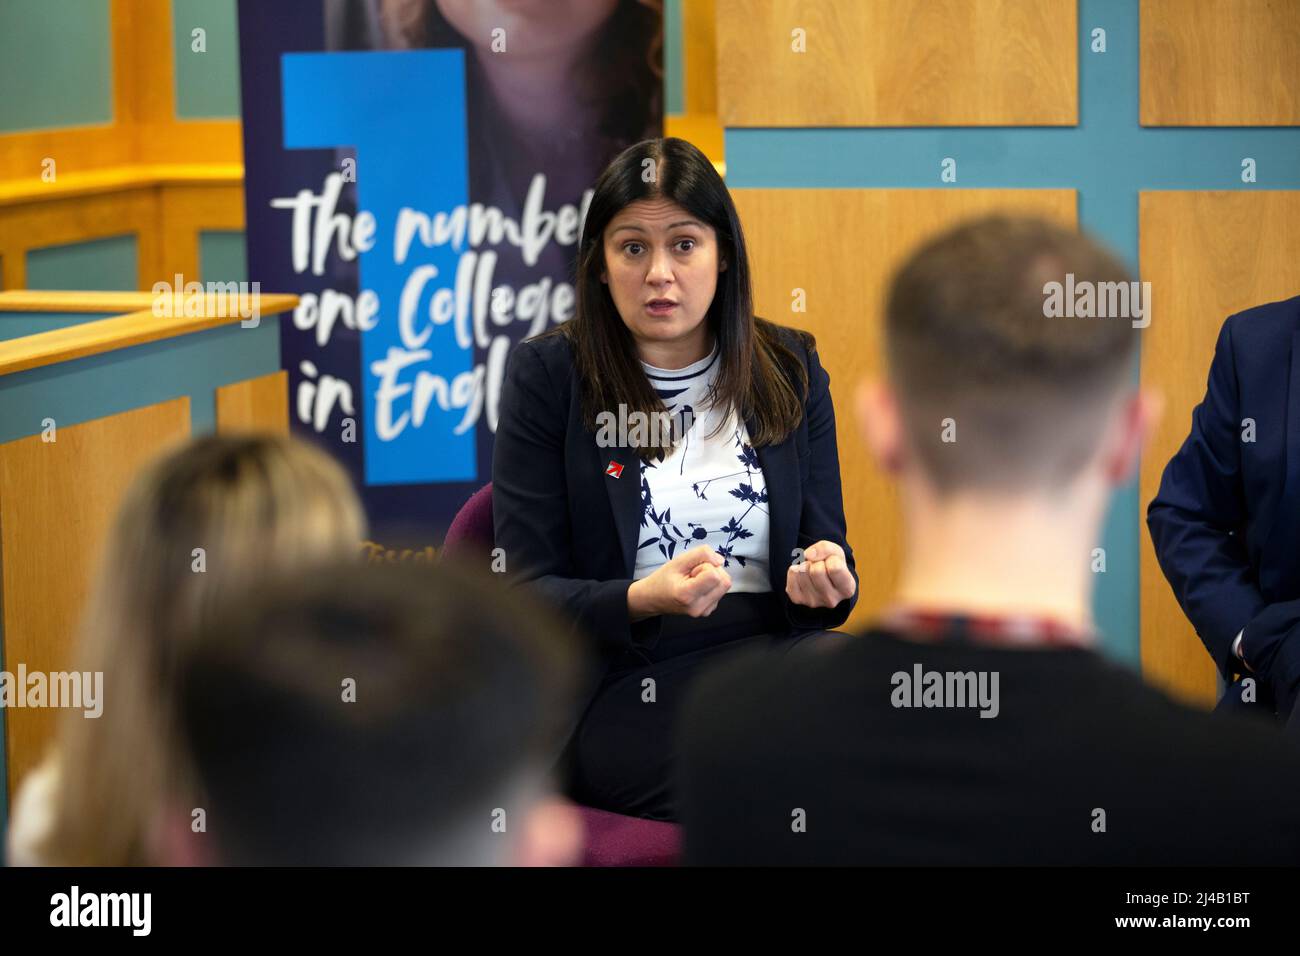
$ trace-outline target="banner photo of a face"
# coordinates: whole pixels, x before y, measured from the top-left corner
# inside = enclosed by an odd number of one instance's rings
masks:
[[[294,433],[320,442],[348,466],[365,500],[376,539],[390,533],[409,543],[436,545],[459,506],[490,478],[497,403],[507,355],[517,343],[571,317],[575,305],[573,268],[581,225],[594,180],[617,152],[644,138],[662,135],[662,3],[656,0],[239,0],[249,280],[269,291],[298,293],[302,303],[281,325],[281,362],[288,373]]]

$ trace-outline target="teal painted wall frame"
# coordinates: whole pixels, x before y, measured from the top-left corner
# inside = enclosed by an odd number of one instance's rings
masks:
[[[673,115],[681,114],[684,109],[684,48],[682,0],[666,0],[663,17],[664,39],[663,49],[664,87],[664,114]]]
[[[8,0],[0,5],[0,91],[0,133],[88,125],[108,124],[113,121],[112,47],[109,0],[40,0],[31,3]]]
[[[204,230],[199,233],[200,282],[247,282],[246,236],[244,230]]]
[[[241,111],[237,17],[236,0],[172,0],[172,21],[175,95],[175,113],[178,119],[221,118],[239,118]],[[196,51],[195,29],[203,29],[203,51]]]
[[[122,235],[29,249],[26,256],[27,289],[70,291],[135,291],[138,285],[138,243],[135,234]]]
[[[113,313],[62,313],[40,312],[10,312],[0,311],[0,342],[11,340],[48,331],[69,327],[112,317]]]

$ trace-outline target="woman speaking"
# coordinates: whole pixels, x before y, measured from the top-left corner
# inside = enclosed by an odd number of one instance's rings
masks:
[[[819,362],[812,335],[754,317],[748,259],[740,223],[727,188],[707,158],[687,141],[671,138],[645,141],[623,151],[600,176],[589,205],[578,250],[576,312],[570,321],[515,347],[501,390],[493,469],[494,538],[512,575],[560,605],[598,653],[601,673],[570,740],[563,763],[571,797],[589,805],[655,819],[676,819],[672,783],[672,722],[690,682],[704,665],[736,648],[763,645],[786,648],[845,622],[857,597],[857,579],[846,533],[829,377]]]

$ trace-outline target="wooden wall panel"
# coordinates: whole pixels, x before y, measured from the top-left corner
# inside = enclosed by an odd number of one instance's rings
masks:
[[[903,552],[896,491],[872,460],[860,436],[853,408],[855,388],[861,378],[882,374],[880,334],[884,297],[890,275],[920,242],[966,218],[1000,209],[1035,214],[1075,226],[1077,201],[1073,190],[906,190],[740,189],[732,191],[741,215],[753,267],[756,313],[777,322],[808,330],[816,336],[821,360],[831,377],[849,542],[854,549],[860,581],[860,599],[848,627],[860,627],[892,597]],[[806,291],[807,313],[791,313],[793,289]]]
[[[181,184],[169,184],[161,187],[159,210],[162,261],[158,262],[161,270],[147,276],[141,263],[140,288],[151,288],[154,282],[161,281],[174,285],[174,275],[181,274],[187,282],[200,279],[200,231],[210,229],[243,230],[245,225],[243,185],[224,186]]]
[[[683,0],[682,24],[684,55],[684,102],[686,114],[717,115],[717,49],[715,0]]]
[[[158,191],[144,188],[133,188],[111,193],[71,197],[47,202],[0,205],[0,248],[7,259],[13,257],[6,269],[6,289],[26,288],[26,251],[33,249],[134,233],[137,238],[137,267],[141,278],[157,274],[162,266],[163,249],[158,227],[160,219]]]
[[[1243,126],[1300,125],[1300,4],[1293,0],[1142,0],[1140,11],[1141,32],[1140,55],[1141,100],[1140,117],[1143,125]]]
[[[26,253],[32,249],[134,233],[137,240],[138,289],[150,289],[157,280],[172,284],[177,273],[190,282],[199,279],[199,231],[209,229],[242,230],[244,226],[243,185],[237,181],[160,182],[146,172],[138,180],[130,176],[104,177],[113,180],[91,191],[60,187],[47,200],[7,202],[0,186],[0,254],[4,259],[4,289],[26,288]]]
[[[717,5],[719,112],[724,126],[1074,125],[1078,117],[1077,16],[1075,0],[925,0],[728,0]],[[792,51],[792,30],[805,30],[806,53]]]
[[[1152,282],[1152,319],[1142,342],[1142,375],[1144,384],[1160,389],[1166,401],[1164,414],[1142,458],[1140,488],[1144,525],[1140,537],[1142,663],[1145,677],[1188,701],[1209,705],[1215,698],[1215,667],[1175,598],[1156,561],[1150,537],[1145,528],[1145,507],[1157,492],[1163,469],[1190,431],[1192,408],[1202,400],[1218,333],[1228,315],[1254,306],[1300,294],[1300,192],[1164,192],[1140,193],[1140,248],[1142,280]]]
[[[124,492],[143,464],[163,447],[190,434],[190,402],[186,397],[59,429],[56,442],[46,443],[37,435],[0,445],[0,579],[3,589],[3,667],[11,672],[24,662],[28,671],[61,671],[76,668],[75,638],[100,550]],[[6,709],[6,750],[10,790],[40,760],[63,712],[57,709]]]
[[[56,176],[133,162],[136,153],[133,128],[116,124],[110,126],[43,129],[0,135],[0,180],[27,179],[41,179],[46,158],[54,159]]]
[[[216,430],[222,434],[249,431],[269,432],[285,436],[289,435],[288,371],[282,370],[272,374],[227,385],[216,389]]]

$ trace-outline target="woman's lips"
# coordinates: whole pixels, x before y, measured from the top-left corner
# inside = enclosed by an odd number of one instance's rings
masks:
[[[650,300],[645,307],[647,312],[656,316],[665,316],[671,314],[677,307],[677,303],[667,300]]]

